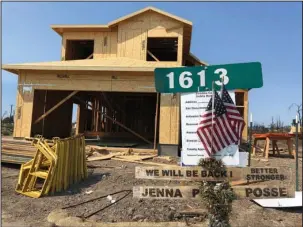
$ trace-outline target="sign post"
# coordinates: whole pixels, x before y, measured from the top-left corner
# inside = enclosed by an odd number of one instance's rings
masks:
[[[251,164],[251,160],[252,146],[252,131],[253,123],[252,118],[252,114],[251,112],[250,120],[250,124],[249,139],[249,153],[248,166],[252,165]]]
[[[298,115],[296,115],[296,151],[295,149],[296,155],[295,153],[296,157],[295,157],[296,159],[296,191],[299,191],[299,179],[298,168],[299,170],[298,161]]]
[[[203,202],[205,198],[216,202],[215,206],[228,206],[226,211],[215,211],[211,204],[207,206],[212,215],[210,224],[217,220],[221,224],[228,224],[228,215],[231,210],[231,203],[235,194],[237,198],[244,198],[248,199],[255,198],[286,197],[293,196],[292,191],[285,187],[275,186],[246,186],[242,188],[237,188],[232,192],[228,181],[243,178],[250,182],[253,181],[265,181],[277,177],[282,181],[287,178],[282,174],[278,175],[277,168],[272,169],[268,168],[253,168],[244,170],[243,168],[239,171],[235,169],[226,170],[225,166],[222,161],[217,161],[212,158],[210,159],[202,159],[199,164],[203,167],[186,168],[182,167],[170,169],[136,167],[136,178],[153,179],[172,179],[198,181],[202,181],[203,186],[199,187],[191,186],[160,187],[148,186],[139,186],[133,188],[133,196],[139,198],[159,198],[188,199],[196,197],[201,194],[200,190],[204,191],[205,181],[210,181],[212,186],[208,189],[214,193],[216,182],[221,182],[219,185],[221,193],[227,193],[228,196],[213,198],[207,194],[203,197]],[[160,93],[193,93],[210,92],[214,95],[214,91],[218,91],[225,86],[226,90],[243,89],[259,88],[263,86],[261,63],[257,62],[247,63],[191,67],[167,68],[156,68],[154,74],[156,91]],[[188,125],[198,126],[197,122],[191,119],[196,116],[202,117],[198,114],[189,115]],[[188,129],[189,134],[195,134],[197,128],[193,131]],[[189,108],[197,108],[199,111],[199,107],[191,106]],[[214,108],[214,96],[213,100],[212,111]],[[194,100],[188,100],[188,103],[194,102]],[[197,149],[198,153],[203,150]],[[184,116],[184,111],[180,111]],[[211,140],[212,145],[214,140]]]

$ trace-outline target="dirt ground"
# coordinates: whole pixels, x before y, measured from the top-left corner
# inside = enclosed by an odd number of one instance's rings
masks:
[[[162,181],[135,179],[135,167],[141,164],[124,162],[113,160],[91,162],[91,164],[101,166],[100,168],[89,168],[89,177],[83,182],[70,188],[68,191],[50,196],[37,199],[30,198],[16,193],[14,189],[17,183],[17,178],[20,166],[14,165],[2,164],[2,226],[52,226],[47,221],[47,217],[53,210],[119,191],[122,190],[131,190],[134,185],[180,185],[179,181]],[[191,208],[203,208],[199,201],[189,200],[145,200],[132,198],[132,194],[129,195],[115,204],[95,214],[88,219],[103,222],[152,222],[185,221],[179,212]],[[290,227],[295,226],[302,226],[302,211],[300,208],[294,209],[275,209],[263,208],[251,201],[247,200],[237,200],[233,202],[233,211],[231,215],[231,224],[233,227],[252,226],[268,227],[273,226]],[[261,156],[252,158],[252,166],[267,166],[284,168],[291,171],[295,177],[295,159],[287,157],[286,152],[281,152],[285,157],[270,157],[268,162],[263,161]],[[106,197],[98,200],[75,207],[67,209],[67,212],[73,216],[86,216],[110,204],[110,202]],[[206,214],[199,217],[192,217],[188,218],[188,223],[201,223],[201,226],[206,226]],[[300,182],[300,190],[302,190],[302,147],[299,154]],[[113,199],[117,200],[127,193],[121,193],[116,195],[112,195]],[[296,179],[292,178],[290,183],[294,185]]]

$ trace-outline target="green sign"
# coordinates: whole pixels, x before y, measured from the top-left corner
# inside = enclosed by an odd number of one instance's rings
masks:
[[[208,91],[212,90],[212,82],[215,81],[215,90],[219,90],[223,82],[227,90],[242,89],[259,88],[263,86],[261,63],[257,62],[250,63],[229,64],[221,65],[199,66],[192,67],[158,68],[155,69],[155,83],[156,91],[162,93],[175,93],[198,92]]]

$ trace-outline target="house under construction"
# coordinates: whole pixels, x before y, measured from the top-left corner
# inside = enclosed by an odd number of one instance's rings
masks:
[[[121,147],[134,146],[157,149],[161,153],[177,154],[178,150],[181,146],[180,107],[180,94],[160,94],[156,92],[154,81],[154,69],[158,67],[175,67],[201,65],[207,65],[195,57],[190,51],[192,31],[193,27],[191,22],[152,7],[148,7],[104,25],[54,25],[50,27],[62,37],[61,61],[3,65],[1,68],[18,76],[18,87],[13,137],[32,137],[38,134],[46,138],[59,137],[63,138],[71,136],[73,104],[77,106],[76,133],[83,133],[88,137],[98,136],[106,145],[115,144]],[[248,103],[248,90],[236,90],[236,105],[247,123]],[[247,127],[243,133],[243,138],[247,139]]]

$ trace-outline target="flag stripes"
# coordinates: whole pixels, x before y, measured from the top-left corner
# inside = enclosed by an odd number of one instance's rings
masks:
[[[209,156],[218,152],[228,146],[235,143],[238,139],[238,133],[234,129],[231,123],[231,120],[228,115],[227,110],[217,92],[215,92],[214,99],[214,110],[212,107],[212,102],[213,98],[211,98],[209,102],[205,112],[202,114],[202,118],[198,128],[197,133],[205,149]],[[214,120],[212,117],[212,112],[214,116]]]

